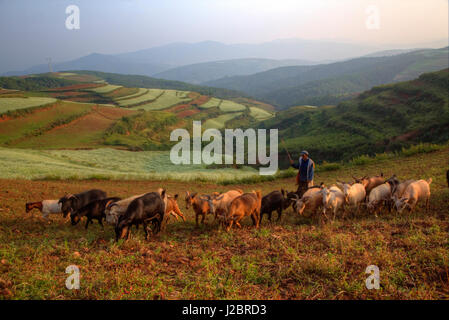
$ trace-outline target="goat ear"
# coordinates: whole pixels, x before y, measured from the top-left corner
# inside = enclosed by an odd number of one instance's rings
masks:
[[[175,194],[174,197],[175,200],[177,200],[178,196],[178,194]]]
[[[194,198],[197,194],[197,192],[196,192],[192,194],[191,193],[191,198]]]

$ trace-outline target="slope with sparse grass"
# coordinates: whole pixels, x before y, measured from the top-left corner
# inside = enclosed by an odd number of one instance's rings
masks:
[[[94,188],[102,188],[111,196],[126,197],[155,190],[160,187],[166,188],[169,194],[184,194],[186,190],[203,193],[239,188],[248,191],[259,188],[263,194],[282,188],[288,190],[295,189],[294,178],[270,181],[254,185],[236,184],[224,187],[210,182],[190,181],[186,183],[175,181],[109,181],[105,180],[61,181],[0,180],[0,282],[2,286],[0,299],[307,299],[448,299],[449,219],[447,207],[449,192],[444,176],[449,162],[449,149],[417,154],[412,156],[379,160],[365,165],[349,166],[317,174],[316,180],[331,184],[337,179],[350,180],[352,175],[373,175],[383,171],[386,177],[396,173],[400,179],[415,179],[432,177],[430,211],[426,213],[421,205],[415,213],[401,215],[385,213],[377,218],[364,212],[354,218],[341,219],[320,225],[316,218],[301,217],[293,213],[291,207],[285,211],[280,222],[268,223],[264,217],[260,230],[255,230],[249,217],[243,219],[243,229],[234,228],[229,232],[222,231],[209,215],[206,226],[196,228],[192,209],[186,210],[183,201],[178,201],[187,221],[170,221],[165,231],[148,241],[144,240],[142,229],[134,229],[128,242],[115,243],[113,227],[105,225],[104,229],[94,222],[86,231],[82,223],[74,226],[60,216],[50,216],[51,224],[41,220],[39,212],[25,213],[23,203],[43,199],[56,199],[67,193],[74,193]],[[67,290],[65,286],[67,275],[65,271],[68,265],[77,265],[80,270],[80,290]],[[380,290],[367,290],[365,269],[370,265],[377,265],[380,271]],[[48,155],[56,164],[63,156],[63,152],[55,151]],[[88,165],[93,159],[87,152],[84,159],[71,165]],[[125,168],[120,163],[116,163],[117,168]],[[110,165],[116,161],[111,156]]]

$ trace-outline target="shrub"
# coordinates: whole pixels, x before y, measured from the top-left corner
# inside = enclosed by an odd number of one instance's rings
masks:
[[[408,148],[402,148],[400,154],[404,156],[411,156],[416,154],[425,153],[441,150],[442,146],[434,144],[426,143],[421,143],[416,145],[415,145]]]

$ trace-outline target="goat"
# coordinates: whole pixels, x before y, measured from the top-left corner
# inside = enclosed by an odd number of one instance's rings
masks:
[[[96,219],[101,226],[103,226],[102,219],[106,218],[105,211],[106,206],[110,203],[119,201],[121,198],[113,197],[99,200],[95,200],[83,207],[74,211],[70,214],[71,220],[71,224],[74,225],[78,224],[82,217],[85,216],[87,217],[85,227],[87,230],[89,223],[94,222],[91,220]]]
[[[323,181],[320,185],[321,186],[313,186],[308,188],[304,194],[300,197],[298,193],[296,192],[288,192],[287,194],[287,198],[292,205],[293,210],[296,212],[298,212],[297,203],[299,199],[302,198],[311,196],[315,193],[320,191],[324,185]]]
[[[165,213],[167,216],[167,221],[170,215],[176,218],[177,222],[180,216],[185,223],[186,220],[183,214],[179,208],[177,201],[178,197],[178,194],[175,194],[174,197],[169,196],[167,197],[168,199]]]
[[[360,206],[366,197],[366,189],[364,185],[360,183],[349,184],[344,182],[338,181],[336,185],[342,189],[345,196],[345,204],[351,209],[356,207],[356,213],[358,214],[360,210]],[[345,217],[346,211],[346,206],[345,209],[343,218]]]
[[[209,202],[209,204],[212,209],[215,219],[219,219],[221,221],[226,221],[229,208],[231,202],[237,197],[243,194],[243,190],[237,189],[235,190],[230,190],[222,194],[215,192],[211,196],[207,195],[202,196],[201,199]]]
[[[227,224],[226,231],[229,231],[234,223],[241,229],[240,221],[246,216],[251,216],[252,221],[256,228],[259,228],[260,215],[261,203],[262,196],[260,191],[254,191],[250,193],[245,193],[234,199],[231,203],[229,209],[229,214],[226,222]]]
[[[392,187],[391,183],[386,182],[386,183],[380,185],[372,189],[368,197],[368,201],[367,208],[369,212],[374,213],[377,218],[377,214],[381,210],[383,206],[387,204],[391,198],[392,191]]]
[[[405,190],[401,198],[395,195],[393,198],[395,203],[396,210],[401,214],[404,209],[408,208],[411,214],[414,211],[416,206],[419,201],[425,201],[426,205],[426,213],[429,209],[430,191],[430,185],[432,182],[432,177],[427,180],[421,180],[415,181],[409,184]]]
[[[367,196],[370,194],[371,190],[385,182],[385,179],[382,172],[381,171],[380,175],[372,177],[365,176],[361,178],[360,179],[353,176],[353,180],[354,179],[356,183],[359,183],[363,185],[365,189],[366,195]]]
[[[323,199],[323,215],[326,216],[326,213],[327,209],[331,209],[333,212],[333,220],[335,220],[337,212],[340,210],[344,210],[345,198],[344,193],[336,186],[334,185],[329,188],[324,187],[321,191]]]
[[[195,213],[195,220],[197,228],[198,226],[198,218],[201,214],[202,218],[201,223],[204,224],[205,218],[207,214],[213,214],[214,210],[213,207],[212,202],[202,199],[198,195],[197,193],[190,194],[190,192],[186,190],[186,195],[185,199],[186,205],[186,209],[189,209],[191,205],[192,206]]]
[[[118,221],[119,216],[120,216],[125,213],[130,203],[135,199],[140,197],[144,195],[145,194],[139,194],[141,195],[136,195],[119,201],[113,202],[108,202],[105,208],[105,210],[106,222],[111,225],[116,225]]]
[[[292,201],[285,199],[285,192],[282,188],[281,191],[274,191],[268,194],[263,197],[261,202],[260,219],[261,223],[264,214],[268,214],[268,218],[271,223],[272,213],[273,211],[277,211],[278,215],[277,220],[278,222],[281,218],[282,212],[285,208],[286,210]]]
[[[57,214],[62,212],[61,209],[61,204],[57,201],[59,200],[41,200],[43,201],[35,202],[30,202],[26,203],[26,213],[30,212],[31,210],[35,208],[39,210],[43,215],[43,219],[44,218],[48,220],[48,215],[51,214]]]
[[[301,199],[297,194],[294,205],[295,212],[302,216],[306,211],[311,212],[311,216],[316,215],[318,211],[319,207],[323,205],[323,196],[322,189],[317,189],[312,192],[308,193],[310,194],[305,193]]]
[[[164,219],[165,209],[167,198],[167,196],[164,189],[161,193],[155,192],[148,193],[131,201],[125,213],[119,217],[115,230],[116,236],[116,242],[120,239],[128,239],[130,229],[132,225],[136,225],[137,228],[141,224],[143,224],[145,235],[145,240],[149,238],[147,227],[148,222],[152,222],[155,227],[155,231],[156,233],[160,232],[163,219]]]
[[[61,203],[61,209],[64,217],[66,217],[68,213],[70,213],[82,207],[95,200],[105,199],[107,196],[106,192],[96,189],[91,190],[87,191],[76,194],[68,194],[63,197],[59,199],[59,203]]]

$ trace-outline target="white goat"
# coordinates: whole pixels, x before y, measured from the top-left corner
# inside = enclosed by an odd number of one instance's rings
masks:
[[[344,194],[337,186],[333,185],[329,189],[325,187],[321,191],[323,198],[323,213],[326,217],[326,210],[330,209],[333,213],[333,220],[335,220],[337,212],[341,209],[342,210],[344,210],[345,197]]]
[[[345,196],[345,204],[349,206],[350,209],[356,208],[356,213],[358,214],[359,213],[361,204],[363,203],[366,196],[366,192],[365,188],[363,184],[359,183],[350,184],[342,182],[340,182],[336,184],[341,187]],[[344,217],[346,213],[346,207],[345,210]]]
[[[42,212],[43,216],[43,218],[48,219],[48,215],[51,214],[58,214],[62,213],[61,207],[61,203],[58,203],[59,200],[41,200],[43,201],[26,203],[26,213],[30,212],[33,208],[35,208]]]
[[[391,191],[392,193],[391,185],[388,183],[384,183],[372,189],[368,197],[368,203],[367,207],[368,211],[374,213],[377,218],[378,211],[380,214],[380,211],[385,204],[391,199]]]

